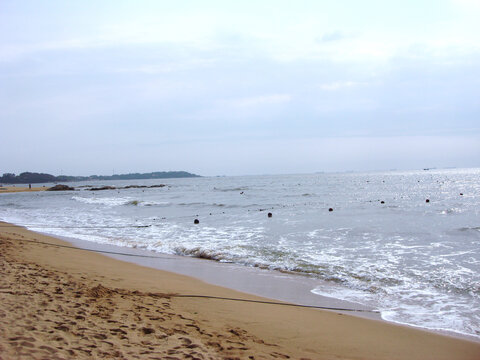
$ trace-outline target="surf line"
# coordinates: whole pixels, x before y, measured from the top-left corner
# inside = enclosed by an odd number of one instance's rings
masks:
[[[84,248],[65,245],[48,243],[39,241],[24,239],[20,239],[16,238],[11,240],[13,240],[22,242],[26,242],[41,245],[47,245],[55,247],[67,248],[69,249],[85,251],[110,254],[128,256],[133,257],[152,258],[165,259],[169,260],[173,260],[172,258],[157,256],[149,255],[133,254],[117,252],[103,250]]]
[[[181,298],[190,298],[209,299],[229,301],[244,302],[271,305],[286,306],[317,309],[334,311],[355,312],[382,313],[377,310],[358,309],[329,307],[312,305],[297,304],[282,302],[269,301],[235,298],[221,297],[208,295],[188,294],[168,294],[168,297]],[[175,259],[165,257],[134,254],[107,251],[76,247],[33,240],[13,238],[15,239],[0,239],[0,241],[12,240],[29,243],[70,249],[75,250],[87,251],[99,253],[103,253],[135,257],[152,258],[175,260]]]
[[[124,228],[147,228],[153,226],[151,225],[139,225],[117,226],[54,226],[38,224],[22,224],[20,225],[0,225],[0,228],[19,227],[24,227],[29,228],[27,227],[36,228],[43,228],[50,229],[48,228],[57,229],[100,229],[105,228],[109,229]]]

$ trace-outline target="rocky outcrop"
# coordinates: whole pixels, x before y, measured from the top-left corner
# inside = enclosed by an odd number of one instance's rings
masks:
[[[145,185],[130,185],[122,187],[106,186],[98,187],[94,187],[87,190],[91,191],[110,190],[133,189],[132,188],[136,189],[143,188],[159,188],[167,186],[164,184],[159,184],[157,185],[153,185],[149,186]]]
[[[72,187],[70,187],[66,185],[59,184],[47,189],[46,191],[69,191],[76,190]]]
[[[113,186],[104,186],[102,187],[92,188],[88,190],[92,191],[109,190],[114,190],[117,188]]]

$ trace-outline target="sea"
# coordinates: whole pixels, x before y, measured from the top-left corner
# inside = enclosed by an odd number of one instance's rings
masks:
[[[325,296],[367,306],[379,310],[384,320],[432,330],[443,331],[480,339],[480,169],[432,169],[409,171],[331,173],[114,181],[104,181],[69,183],[75,191],[0,194],[0,220],[24,226],[34,231],[101,244],[140,249],[151,253],[200,258],[207,262],[234,264],[239,268],[285,274],[298,281],[309,278],[319,280],[307,290],[310,295]],[[94,191],[90,188],[113,185],[116,189]]]

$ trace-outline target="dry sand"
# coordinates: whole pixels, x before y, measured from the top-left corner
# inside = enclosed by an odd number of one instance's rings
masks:
[[[192,278],[116,260],[94,253],[27,242],[32,240],[64,245],[69,244],[54,238],[41,235],[0,222],[0,359],[248,359],[436,359],[480,359],[480,343],[445,336],[382,322],[320,310],[210,299],[172,297],[171,294],[198,294],[249,299],[260,298],[205,283]]]
[[[47,187],[33,187],[31,188],[27,187],[7,186],[0,186],[0,194],[3,193],[7,193],[24,192],[28,192],[43,191],[47,190]]]

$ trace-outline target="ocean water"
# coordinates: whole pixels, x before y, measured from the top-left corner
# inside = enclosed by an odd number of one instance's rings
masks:
[[[444,330],[480,338],[480,169],[448,169],[427,171],[260,176],[120,181],[73,183],[77,190],[72,192],[49,192],[0,194],[0,219],[27,227],[32,230],[106,244],[147,249],[155,252],[197,257],[281,271],[325,280],[312,293],[360,303],[379,309],[385,320],[436,330]],[[153,185],[161,183],[167,186],[159,188],[138,188],[98,191],[88,191],[91,186]],[[193,219],[201,222],[196,226]]]

